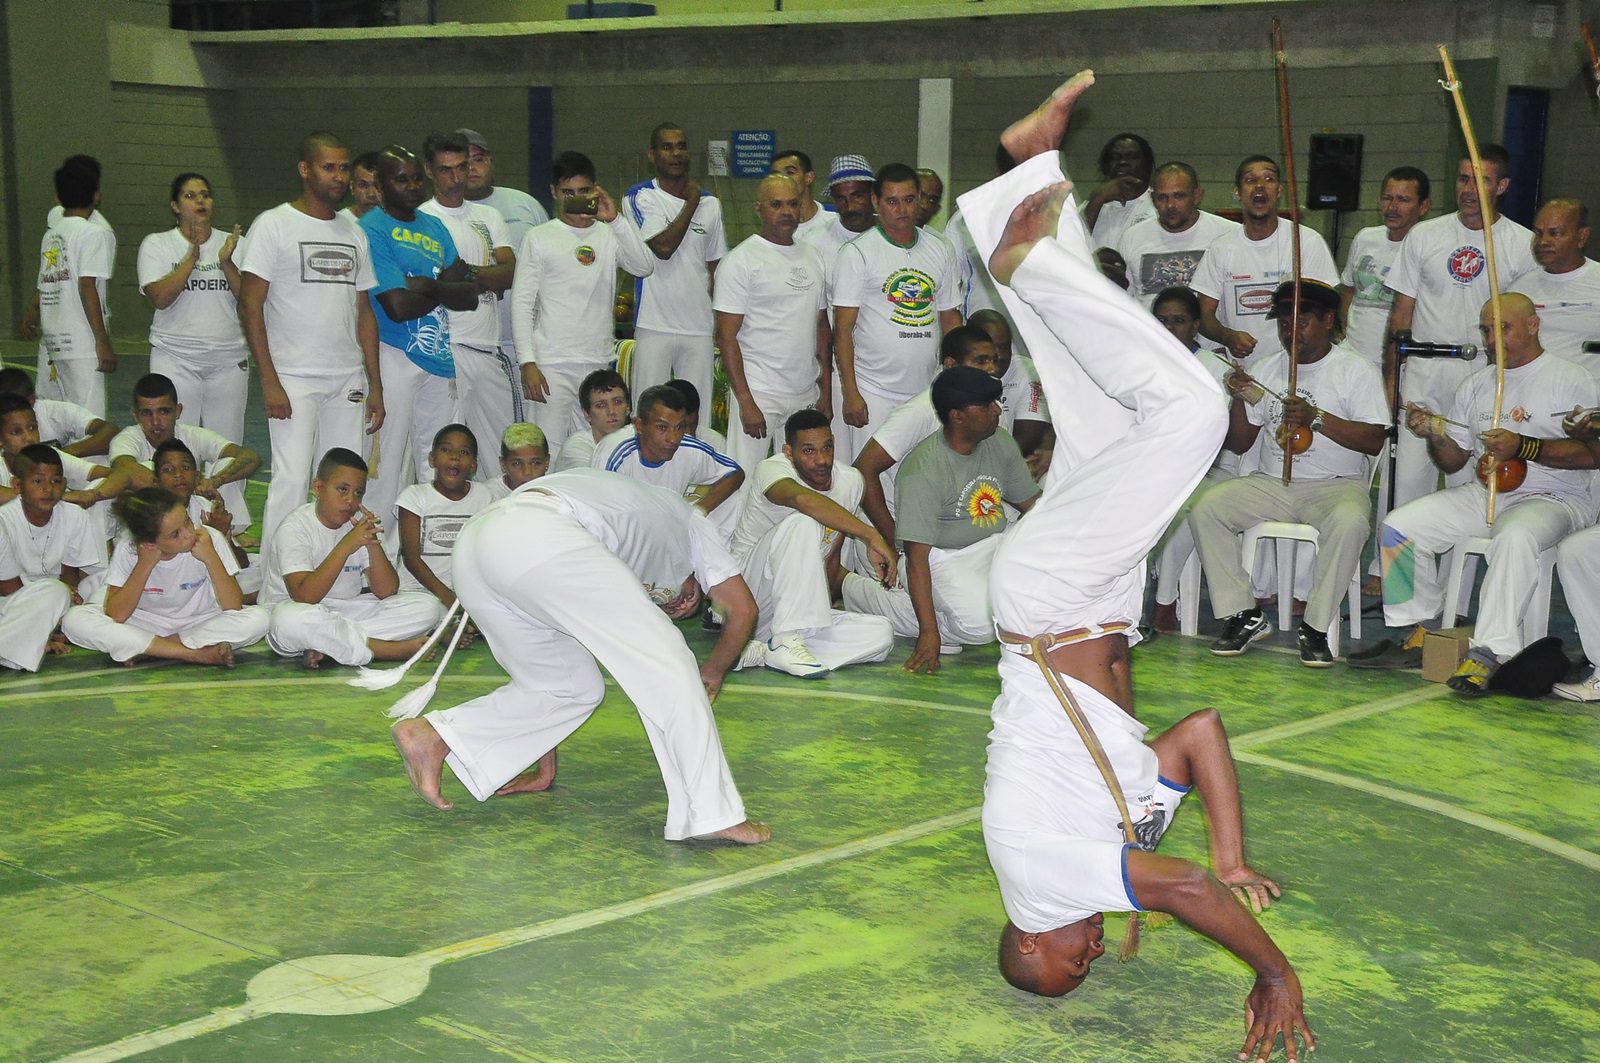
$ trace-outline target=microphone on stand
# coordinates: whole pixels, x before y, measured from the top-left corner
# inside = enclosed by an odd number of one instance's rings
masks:
[[[1468,344],[1454,345],[1414,340],[1412,333],[1408,330],[1395,332],[1394,339],[1398,358],[1439,358],[1463,360],[1474,360],[1480,353],[1480,347]]]

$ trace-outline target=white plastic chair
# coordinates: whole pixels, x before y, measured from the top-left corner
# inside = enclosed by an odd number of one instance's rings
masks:
[[[1318,543],[1318,531],[1309,524],[1265,520],[1245,530],[1241,538],[1242,562],[1247,572],[1251,570],[1255,562],[1258,547],[1264,539],[1276,539],[1278,582],[1278,627],[1284,631],[1295,630],[1292,612],[1296,553],[1299,543],[1309,543],[1314,550]],[[1357,565],[1347,594],[1351,640],[1359,639],[1361,632],[1361,566]],[[1335,621],[1328,633],[1329,648],[1335,657],[1339,656],[1339,625]]]
[[[1545,637],[1548,632],[1554,568],[1558,549],[1553,547],[1541,552],[1539,559],[1539,572],[1532,599],[1520,624],[1525,646]],[[1446,629],[1454,626],[1466,603],[1462,602],[1462,587],[1469,557],[1474,573],[1480,556],[1486,556],[1491,540],[1486,537],[1475,537],[1464,541],[1455,547],[1445,596],[1442,624]],[[1466,595],[1471,594],[1470,583]]]

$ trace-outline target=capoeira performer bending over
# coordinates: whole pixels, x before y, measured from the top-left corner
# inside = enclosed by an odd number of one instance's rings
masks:
[[[1280,890],[1244,862],[1240,799],[1226,736],[1215,709],[1194,713],[1149,743],[1132,710],[1129,644],[1141,603],[1145,557],[1207,468],[1226,427],[1216,385],[1201,365],[1150,316],[1098,274],[1056,154],[1072,105],[1094,80],[1087,70],[1062,85],[1040,108],[1005,131],[1001,142],[1018,167],[960,198],[961,212],[1033,357],[1061,436],[1042,498],[997,553],[991,580],[994,614],[1004,648],[999,665],[1002,688],[993,708],[983,819],[985,841],[1009,919],[1000,938],[1000,971],[1013,986],[1050,996],[1077,989],[1102,950],[1103,911],[1161,910],[1175,915],[1243,959],[1258,975],[1248,1000],[1245,1051],[1266,1060],[1281,1035],[1290,1061],[1297,1059],[1296,1030],[1310,1047],[1298,977],[1278,948],[1233,893],[1259,910]],[[1188,861],[1158,856],[1152,851],[1184,794],[1197,786],[1208,814],[1214,875]]]
[[[715,839],[755,845],[770,840],[767,824],[749,820],[723,752],[710,703],[753,631],[757,609],[738,567],[707,518],[669,490],[598,470],[572,470],[531,481],[466,524],[453,554],[454,591],[512,680],[486,696],[394,726],[394,737],[418,795],[442,810],[452,808],[439,791],[444,762],[480,802],[498,794],[546,790],[555,778],[557,746],[589,718],[606,693],[597,661],[613,676],[640,713],[668,793],[666,840]],[[671,622],[698,610],[703,587],[726,617],[721,636],[704,665],[699,664]]]

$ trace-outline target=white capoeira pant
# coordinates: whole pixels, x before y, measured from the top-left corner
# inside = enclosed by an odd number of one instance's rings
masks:
[[[343,665],[361,666],[369,663],[373,656],[367,640],[398,641],[427,634],[439,621],[445,610],[431,593],[401,591],[381,600],[368,592],[351,599],[327,599],[314,605],[285,600],[273,606],[268,638],[269,645],[281,656],[295,656],[309,650],[320,652]]]
[[[269,489],[263,517],[262,542],[269,542],[281,521],[306,501],[314,467],[328,450],[339,446],[364,455],[366,382],[364,370],[359,369],[325,376],[280,375],[280,382],[290,402],[291,416],[284,419],[269,418],[268,427],[271,446]]]
[[[1028,343],[1058,430],[1058,450],[1040,498],[1027,517],[1003,537],[989,581],[998,628],[1023,637],[1137,621],[1142,603],[1145,558],[1210,466],[1227,426],[1218,384],[1158,322],[1096,271],[1083,225],[1070,198],[1062,212],[1058,237],[1039,242],[1000,293],[1012,322]],[[1073,809],[1107,789],[1034,662],[1005,651],[1000,662],[1001,694],[994,707],[983,821],[985,838],[1009,916],[1020,929],[1037,933],[1069,924],[1096,911],[1137,908],[1121,874],[1127,854],[1109,792],[1095,830],[1070,818]],[[1080,681],[1064,677],[1109,753],[1130,806],[1148,814],[1134,826],[1143,846],[1152,847],[1172,809],[1137,721]],[[984,265],[999,240],[1011,211],[1025,196],[1062,179],[1058,154],[1050,151],[961,197],[961,209]]]
[[[382,343],[379,347],[380,371],[384,389],[385,419],[377,434],[377,447],[373,453],[364,504],[386,524],[395,523],[394,507],[399,494],[407,485],[429,478],[428,458],[435,433],[456,420],[455,380],[436,376],[415,365],[401,350]]]
[[[57,580],[40,580],[26,583],[14,593],[0,599],[0,667],[31,672],[37,671],[45,654],[49,639],[71,607],[71,593],[65,584]]]
[[[756,543],[742,563],[743,574],[757,604],[759,616],[755,637],[762,640],[790,632],[799,632],[815,657],[831,671],[851,664],[884,660],[893,646],[894,630],[885,617],[832,609],[824,561],[822,525],[810,516],[797,512],[776,524]]]
[[[513,356],[499,348],[491,349],[452,342],[452,350],[456,371],[456,406],[458,419],[471,429],[477,441],[479,451],[478,480],[487,482],[500,475],[495,459],[503,433],[512,424],[527,420],[529,402],[525,399],[518,364]]]
[[[230,440],[243,440],[245,415],[249,389],[249,349],[242,346],[235,351],[217,352],[203,361],[186,358],[152,343],[149,371],[171,378],[184,407],[184,421],[212,430]]]
[[[740,824],[747,817],[725,757],[695,658],[670,620],[649,598],[635,573],[579,523],[561,499],[534,491],[514,509],[498,506],[468,523],[456,544],[453,563],[454,589],[512,681],[491,693],[426,717],[451,749],[446,761],[474,797],[483,802],[585,723],[606,692],[597,662],[614,677],[639,714],[661,772],[668,798],[665,838],[680,841]]]
[[[105,374],[99,373],[97,358],[49,360],[42,342],[37,361],[35,389],[37,398],[71,402],[89,409],[98,418],[104,419],[106,415]]]
[[[1572,614],[1585,655],[1592,662],[1600,666],[1600,527],[1592,527],[1567,537],[1562,541],[1558,553],[1557,568],[1565,598]]]
[[[1222,618],[1257,608],[1250,577],[1241,560],[1240,533],[1263,520],[1301,522],[1317,528],[1318,536],[1311,587],[1303,622],[1325,634],[1338,622],[1341,602],[1358,566],[1370,529],[1369,487],[1365,480],[1337,478],[1319,480],[1297,479],[1285,485],[1277,474],[1263,470],[1217,485],[1206,492],[1188,518],[1198,545],[1215,617]]]
[[[1486,523],[1487,489],[1476,482],[1438,492],[1399,507],[1386,517],[1380,531],[1380,549],[1383,560],[1384,616],[1388,627],[1408,627],[1440,616],[1445,592],[1436,558],[1470,537],[1488,537],[1487,567],[1479,591],[1479,604],[1471,646],[1485,648],[1503,661],[1527,646],[1521,627],[1537,583],[1540,554],[1593,521],[1594,512],[1583,512],[1570,500],[1544,494],[1518,498],[1516,492],[1499,495],[1496,521],[1492,527]]]
[[[223,642],[229,643],[237,650],[253,645],[267,636],[273,612],[264,606],[245,606],[236,610],[221,610],[204,617],[186,619],[180,623],[145,610],[136,609],[125,622],[115,621],[106,614],[101,601],[76,607],[67,612],[62,630],[75,645],[109,654],[117,662],[125,662],[144,654],[157,636],[176,636],[187,648],[196,649]]]
[[[710,333],[693,335],[663,332],[645,328],[635,328],[635,342],[630,369],[632,394],[635,399],[648,387],[675,379],[688,380],[698,391],[702,406],[702,414],[708,422],[712,403],[714,343]]]
[[[539,427],[545,435],[550,453],[554,454],[570,434],[587,429],[587,423],[577,396],[582,380],[592,372],[608,368],[609,361],[596,361],[537,363],[548,387],[548,393],[544,402],[524,400],[526,418]],[[480,439],[480,449],[490,446]],[[497,449],[498,437],[492,443]],[[518,389],[521,387],[519,370]]]
[[[911,395],[906,396],[878,393],[858,380],[858,389],[867,406],[867,422],[859,427],[849,425],[843,418],[843,398],[836,385],[834,415],[836,426],[836,446],[838,450],[838,461],[852,463],[888,418],[890,414],[917,396]]]
[[[929,555],[933,602],[942,645],[982,646],[996,641],[990,604],[990,570],[1004,535],[994,534],[959,550],[931,549]],[[874,579],[852,572],[845,576],[842,597],[847,609],[888,619],[896,635],[915,638],[920,632],[914,606],[902,575],[901,585],[887,589]]]
[[[766,426],[766,436],[758,439],[744,432],[739,401],[729,390],[728,401],[727,455],[739,464],[748,476],[753,474],[757,465],[772,453],[781,452],[784,442],[784,427],[789,417],[802,410],[814,407],[818,398],[817,388],[813,387],[807,391],[781,395],[752,392],[752,396],[764,419]],[[710,421],[703,408],[702,416]]]

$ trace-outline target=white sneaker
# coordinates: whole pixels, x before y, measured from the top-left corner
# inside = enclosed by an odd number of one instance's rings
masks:
[[[767,662],[768,656],[768,647],[766,642],[757,639],[749,641],[734,666],[733,671],[764,666]]]
[[[788,632],[777,636],[768,642],[765,657],[765,666],[803,679],[819,679],[827,677],[831,672],[814,655],[799,632]]]
[[[1552,692],[1565,699],[1581,702],[1600,702],[1600,667],[1592,667],[1587,677],[1574,682],[1554,684]]]

